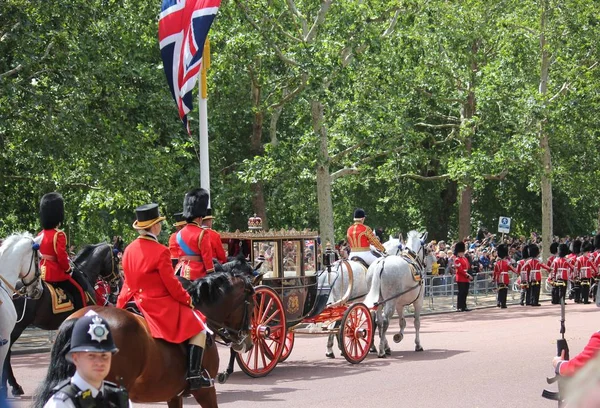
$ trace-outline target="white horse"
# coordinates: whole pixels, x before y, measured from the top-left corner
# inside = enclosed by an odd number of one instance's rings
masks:
[[[12,300],[12,296],[15,291],[15,286],[20,279],[28,291],[38,290],[34,284],[39,278],[39,272],[37,252],[40,238],[34,239],[30,233],[13,234],[4,240],[0,249],[0,363],[0,367],[3,367],[4,361],[10,346],[10,336],[17,320],[17,314]]]
[[[425,289],[424,285],[426,268],[431,266],[434,257],[428,254],[424,245],[427,233],[421,234],[416,231],[410,231],[407,238],[406,247],[414,253],[416,272],[421,273],[421,281],[415,281],[409,262],[400,253],[400,240],[390,240],[383,245],[391,255],[377,260],[368,268],[367,279],[370,289],[365,301],[366,307],[372,307],[377,304],[379,305],[376,315],[376,322],[378,327],[380,339],[378,357],[382,358],[392,352],[385,336],[395,308],[398,314],[400,325],[400,332],[394,335],[394,341],[398,343],[403,339],[406,322],[404,315],[404,307],[411,304],[414,306],[414,324],[416,333],[415,344],[415,351],[423,351],[420,341],[420,315],[423,303]]]

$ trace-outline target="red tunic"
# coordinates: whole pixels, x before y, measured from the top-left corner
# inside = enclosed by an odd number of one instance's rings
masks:
[[[575,268],[577,276],[581,279],[591,279],[596,273],[596,268],[592,261],[591,261],[589,256],[580,255],[577,259],[575,264]]]
[[[554,260],[557,258],[556,255],[551,255],[548,259],[546,265],[550,268],[552,265]]]
[[[203,227],[205,230],[205,235],[210,241],[214,257],[221,263],[227,263],[227,256],[223,247],[220,235],[217,231],[207,227]]]
[[[468,259],[463,256],[459,256],[454,261],[454,265],[456,274],[455,276],[456,282],[470,282],[470,276],[467,272],[470,267]]]
[[[179,262],[176,267],[181,276],[189,280],[195,280],[201,278],[214,271],[213,258],[214,256],[210,240],[205,240],[206,230],[196,223],[189,223],[177,233],[181,235],[183,242],[192,253],[188,253],[183,245],[180,245],[182,255],[179,258]]]
[[[569,277],[573,271],[573,267],[570,261],[565,258],[558,257],[553,261],[551,269],[551,274],[554,279],[560,280],[567,281]]]
[[[48,282],[58,282],[70,280],[70,265],[66,246],[67,240],[64,232],[55,228],[41,231],[38,236],[43,235],[40,245],[39,251],[42,256],[40,263],[41,278]]]
[[[522,259],[517,262],[516,270],[516,274],[520,277],[520,282],[522,286],[527,286],[527,285],[529,281],[529,273],[524,268],[525,264],[527,261],[527,259]]]
[[[171,256],[172,259],[177,259],[181,256],[183,256],[183,254],[177,242],[177,232],[171,234],[169,240],[169,249]]]
[[[369,227],[360,222],[356,222],[347,229],[347,239],[348,243],[351,248],[351,251],[360,252],[370,251],[370,245],[375,246],[380,251],[385,253],[385,249]]]
[[[536,259],[531,259],[525,264],[524,268],[529,272],[530,282],[541,282],[542,276],[541,269],[550,270],[550,268],[543,263]]]
[[[193,309],[192,300],[174,274],[168,249],[151,237],[141,236],[130,244],[125,250],[122,261],[125,281],[117,302],[117,307],[124,308],[127,302],[133,299],[148,323],[153,338],[160,338],[173,343],[182,343],[200,332],[204,329],[204,316],[198,311]]]
[[[558,364],[555,371],[562,376],[572,376],[590,360],[595,357],[600,349],[600,332],[598,332],[593,334],[588,343],[582,352],[568,361],[563,361]]]
[[[498,261],[494,264],[493,280],[498,284],[502,284],[507,285],[510,283],[510,279],[509,272],[515,272],[515,269],[512,267],[507,259],[502,259]]]

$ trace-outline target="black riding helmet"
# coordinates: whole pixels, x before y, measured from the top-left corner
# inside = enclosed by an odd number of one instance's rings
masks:
[[[101,353],[106,352],[115,353],[119,350],[115,345],[111,334],[109,325],[101,316],[94,312],[90,311],[80,318],[75,323],[71,337],[71,348],[66,356],[67,360],[72,362],[71,356],[73,352],[96,352]]]

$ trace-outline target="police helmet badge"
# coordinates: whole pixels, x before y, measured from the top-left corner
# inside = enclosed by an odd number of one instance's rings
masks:
[[[107,340],[108,336],[108,330],[104,324],[101,318],[97,315],[92,318],[92,322],[89,326],[88,334],[90,334],[91,339],[96,341],[100,343],[103,341]]]

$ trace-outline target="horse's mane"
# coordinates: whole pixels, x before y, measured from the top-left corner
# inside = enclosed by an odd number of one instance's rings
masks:
[[[215,272],[210,274],[187,285],[186,289],[192,298],[195,305],[200,305],[211,306],[220,302],[223,296],[229,293],[233,288],[233,279],[242,279],[245,285],[251,285],[250,277],[242,270],[233,268],[230,272]]]
[[[94,250],[101,246],[107,244],[101,243],[97,244],[93,244],[87,245],[82,249],[78,252],[74,260],[74,263],[78,264],[82,262],[83,260],[88,258]]]
[[[418,250],[418,249],[420,245],[420,234],[417,230],[412,230],[408,232],[407,237],[406,243],[409,248],[414,251]],[[418,245],[413,245],[416,241]]]
[[[10,236],[3,240],[2,244],[0,247],[0,257],[4,251],[8,248],[11,247],[24,238],[33,239],[33,236],[28,232],[22,232],[20,233],[16,233]]]

